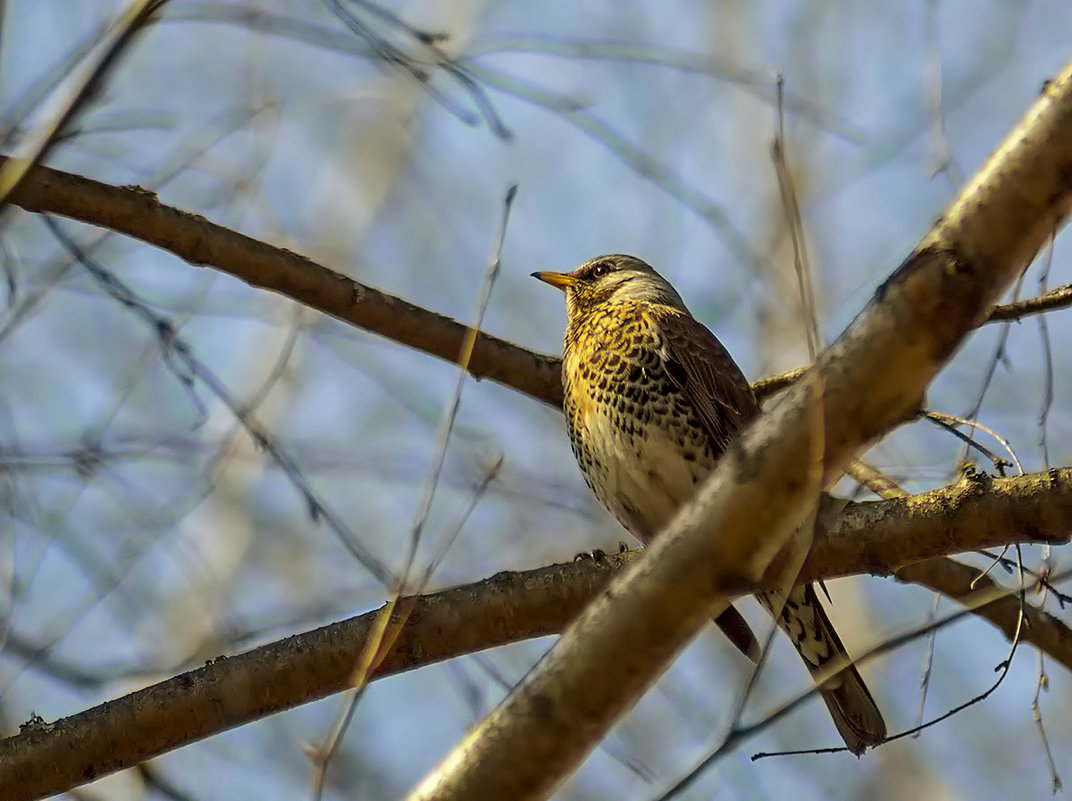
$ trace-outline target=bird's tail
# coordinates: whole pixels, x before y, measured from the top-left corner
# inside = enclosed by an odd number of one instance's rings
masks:
[[[820,689],[820,693],[838,730],[850,751],[858,755],[867,748],[881,743],[886,737],[886,726],[882,715],[856,667],[851,663],[850,658],[811,585],[793,587],[783,605],[780,594],[766,593],[760,598],[768,608],[782,609],[777,622],[793,642]],[[848,665],[831,677],[831,671],[843,665]]]

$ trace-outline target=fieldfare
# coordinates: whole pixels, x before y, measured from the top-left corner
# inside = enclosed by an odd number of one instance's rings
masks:
[[[646,543],[668,523],[677,509],[690,500],[734,437],[760,410],[747,379],[717,338],[690,314],[677,291],[647,263],[629,255],[608,255],[589,260],[571,273],[537,272],[534,277],[564,291],[568,321],[564,341],[563,375],[566,418],[572,449],[587,483],[605,507],[637,538]],[[814,676],[832,660],[849,659],[812,586],[798,584],[785,597],[773,591],[757,595],[768,611],[781,610],[777,620]],[[847,747],[856,754],[883,741],[887,732],[883,717],[855,667],[851,665],[823,683],[819,691]],[[759,646],[743,618],[732,606],[715,620],[738,648],[755,661]]]

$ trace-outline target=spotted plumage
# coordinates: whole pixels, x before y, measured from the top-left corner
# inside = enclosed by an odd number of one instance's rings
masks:
[[[631,256],[611,255],[590,260],[571,273],[540,272],[533,275],[565,292],[568,322],[564,340],[563,373],[566,419],[573,452],[589,487],[625,528],[647,543],[668,523],[676,510],[690,499],[736,435],[760,410],[744,375],[713,333],[693,318],[675,289],[648,264]],[[811,586],[796,586],[784,600],[774,592],[757,596],[769,611],[781,609],[778,620],[814,676],[834,658],[845,658],[845,650]],[[824,684],[820,692],[846,745],[856,754],[885,739],[885,723],[856,668],[849,668]],[[715,620],[739,648],[754,659],[759,647],[743,619],[732,608]]]

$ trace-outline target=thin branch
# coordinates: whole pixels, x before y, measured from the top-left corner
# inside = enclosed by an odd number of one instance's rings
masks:
[[[1051,778],[1052,793],[1056,794],[1063,786],[1058,772],[1044,724],[1040,702],[1041,691],[1049,689],[1049,679],[1046,671],[1045,654],[1040,649],[1037,653],[1038,670],[1035,690],[1032,701],[1032,711],[1036,726],[1046,759]],[[1042,572],[1048,580],[1052,575],[1052,548],[1048,546],[1043,546],[1044,555]],[[1045,606],[1048,590],[1046,584],[1040,584],[1042,588],[1039,594],[1041,600],[1039,606]]]
[[[435,567],[455,540],[453,536],[448,538],[414,587],[409,584],[424,529],[440,482],[448,448],[458,412],[477,333],[481,327],[501,265],[501,255],[510,214],[517,191],[515,183],[506,191],[501,221],[492,256],[480,286],[478,305],[474,323],[466,337],[459,359],[459,368],[454,388],[443,413],[434,460],[415,512],[410,535],[410,545],[401,574],[394,589],[394,597],[384,613],[385,624],[394,609],[402,610],[402,618],[390,629],[385,625],[377,626],[354,670],[343,713],[336,721],[326,742],[311,755],[316,768],[313,801],[321,800],[328,767],[351,721],[368,682],[371,669],[394,645],[394,637],[405,625],[409,605],[399,605],[405,592],[422,593],[431,579]],[[497,464],[482,485],[484,489],[498,471]],[[482,489],[476,497],[484,495]]]
[[[943,82],[938,6],[937,0],[928,0],[926,18],[927,58],[927,101],[928,111],[931,118],[931,133],[935,154],[935,162],[932,177],[944,172],[954,190],[963,183],[963,177],[950,148],[946,126],[946,114],[943,99]]]
[[[1014,320],[1018,321],[1028,316],[1038,315],[1072,306],[1072,284],[1066,284],[1033,298],[1002,305],[994,305],[984,321],[983,324]],[[771,396],[795,383],[807,371],[807,367],[800,367],[778,375],[758,379],[752,386],[754,392],[761,400]]]
[[[342,275],[293,252],[260,241],[194,215],[161,203],[154,193],[137,188],[121,188],[37,165],[13,194],[10,201],[30,211],[62,215],[131,236],[168,251],[191,264],[210,266],[257,287],[274,291],[315,310],[455,364],[469,327]],[[538,354],[485,333],[478,334],[468,372],[477,379],[489,378],[550,404],[560,407],[562,399],[560,358]]]
[[[98,264],[69,237],[52,217],[46,215],[44,219],[50,230],[64,247],[90,274],[96,284],[107,294],[144,322],[158,340],[166,365],[186,392],[199,414],[204,414],[202,405],[196,394],[196,386],[203,385],[223,403],[257,445],[265,449],[305,502],[310,517],[315,521],[324,520],[347,550],[381,583],[389,586],[395,582],[390,568],[361,541],[342,518],[316,492],[296,461],[250,411],[198,357],[190,346],[178,333],[172,321],[157,314],[115,275]]]
[[[651,65],[712,76],[736,86],[765,103],[773,105],[779,100],[771,90],[769,70],[742,68],[736,56],[719,61],[717,55],[708,54],[698,55],[648,44],[579,39],[545,35],[507,35],[471,43],[467,48],[465,60],[470,61],[500,54],[529,53],[573,60],[600,60]],[[817,104],[786,91],[781,98],[785,108],[797,117],[808,121],[820,129],[847,141],[859,144],[868,140],[863,129],[843,118],[838,118]]]
[[[1072,306],[1072,284],[1065,284],[1035,297],[993,307],[984,322],[1018,321],[1027,316],[1035,315]]]
[[[657,801],[671,801],[695,782],[703,772],[730,753],[738,744],[770,726],[793,711],[819,692],[817,685],[801,691],[755,722],[743,726],[735,724],[725,735],[718,747],[659,797]],[[1020,590],[994,588],[992,592],[981,596],[973,596],[964,608],[895,636],[870,649],[854,660],[842,658],[830,667],[830,674],[835,675],[853,664],[863,664],[880,655],[891,652],[912,641],[965,618],[972,612]],[[984,700],[1000,686],[1008,672],[1012,657],[1020,641],[1016,635],[1012,640],[1009,655],[998,665],[999,677],[987,689],[943,714],[917,727],[888,737],[884,743],[913,735],[919,730],[931,727],[969,707]],[[780,756],[844,753],[848,750],[843,746],[752,754],[751,761]]]
[[[969,420],[959,416],[937,411],[923,411],[921,417],[948,432],[962,441],[966,444],[966,452],[975,449],[989,460],[1000,475],[1004,476],[1006,467],[1016,466],[1020,475],[1024,472],[1019,460],[1007,440],[989,427],[982,424],[975,420]],[[1012,457],[1014,461],[1010,461],[998,456],[973,438],[975,430],[981,430],[990,435],[1001,444]],[[957,429],[956,425],[966,425],[971,429],[972,435],[966,434]],[[962,462],[970,465],[970,462]]]
[[[1022,605],[1017,595],[1009,595],[979,610],[979,614],[1001,630],[1010,641],[1014,637],[1021,614],[1024,620],[1024,629],[1021,633],[1021,642],[1033,645],[1048,656],[1063,652],[1072,654],[1072,630],[1059,618],[1029,604]],[[960,602],[966,602],[974,595],[993,591],[998,585],[989,577],[979,577],[977,568],[948,559],[934,559],[900,568],[894,574],[895,578],[930,588]]]
[[[915,726],[916,730],[912,738],[918,737],[925,719],[925,708],[933,670],[937,628],[928,633],[919,684],[920,694]],[[937,617],[942,597],[941,593],[933,592],[932,604],[927,617],[928,624],[935,621]]]
[[[1038,417],[1039,443],[1044,467],[1050,467],[1048,439],[1048,421],[1054,398],[1054,387],[1053,354],[1046,316],[1041,314],[1037,319],[1041,343],[1044,367],[1044,382],[1043,397]],[[1047,256],[1043,264],[1039,278],[1039,287],[1045,294],[1053,259],[1054,243],[1052,237],[1047,252]],[[1055,779],[1055,784],[1059,784],[1059,779]]]
[[[891,478],[863,459],[855,459],[846,470],[846,475],[850,477],[880,497],[888,499],[908,497],[909,493],[902,488]]]
[[[54,118],[39,126],[20,147],[21,151],[16,158],[7,160],[0,168],[0,207],[8,201],[12,192],[35,164],[44,160],[72,123],[90,101],[100,94],[109,75],[138,35],[169,0],[138,0],[130,5],[107,33],[99,45],[100,51],[94,59],[85,65],[84,74],[79,76],[68,97]]]
[[[814,285],[803,222],[794,179],[786,155],[786,139],[783,100],[784,94],[784,75],[779,73],[776,84],[778,130],[771,147],[771,155],[775,168],[787,228],[793,249],[795,273],[797,277],[801,319],[805,329],[809,360],[814,361],[823,346],[819,326],[814,291]]]

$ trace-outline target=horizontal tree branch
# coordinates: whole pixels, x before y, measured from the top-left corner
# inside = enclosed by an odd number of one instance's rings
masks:
[[[346,689],[381,610],[275,642],[240,655],[216,659],[205,666],[54,723],[35,724],[0,743],[0,798],[16,801],[60,792],[100,775],[136,765],[182,745]],[[1018,542],[1062,542],[1072,530],[1072,472],[1071,468],[1008,479],[966,478],[952,486],[908,498],[857,503],[825,510],[817,523],[816,540],[801,574],[805,580],[862,573],[882,573],[934,587],[956,599],[968,595],[964,577],[974,578],[978,572],[956,563],[939,571],[931,557]],[[557,633],[604,587],[616,571],[638,557],[637,551],[596,560],[585,560],[523,572],[499,574],[481,582],[402,601],[398,608],[408,615],[394,647],[371,676],[378,678],[516,641]],[[1023,637],[1072,670],[1072,636],[1061,622],[1035,609]],[[987,605],[981,613],[1008,633],[1009,600]]]
[[[31,168],[10,201],[31,212],[56,214],[120,233],[159,247],[192,264],[210,266],[258,288],[270,290],[343,321],[441,359],[457,363],[466,327],[457,321],[361,283],[291,251],[268,244],[163,203],[155,193],[136,186],[115,186],[40,165]],[[467,369],[477,379],[488,378],[556,407],[561,405],[560,357],[535,352],[481,331]],[[1065,285],[1035,298],[993,308],[984,322],[1010,320],[1065,307],[1072,303],[1072,285]],[[757,395],[764,398],[788,386],[805,372],[803,367],[761,380],[753,385]],[[0,155],[0,170],[9,159]]]
[[[992,546],[969,545],[966,540],[994,537],[994,545],[1017,542],[1068,538],[1072,533],[1072,469],[1068,467],[1011,478],[994,478],[984,473],[963,474],[956,483],[930,492],[863,503],[850,503],[841,514],[822,518],[819,538],[801,571],[802,580],[848,575],[858,572],[860,564],[873,564],[872,573],[895,573],[900,567],[930,558]]]

